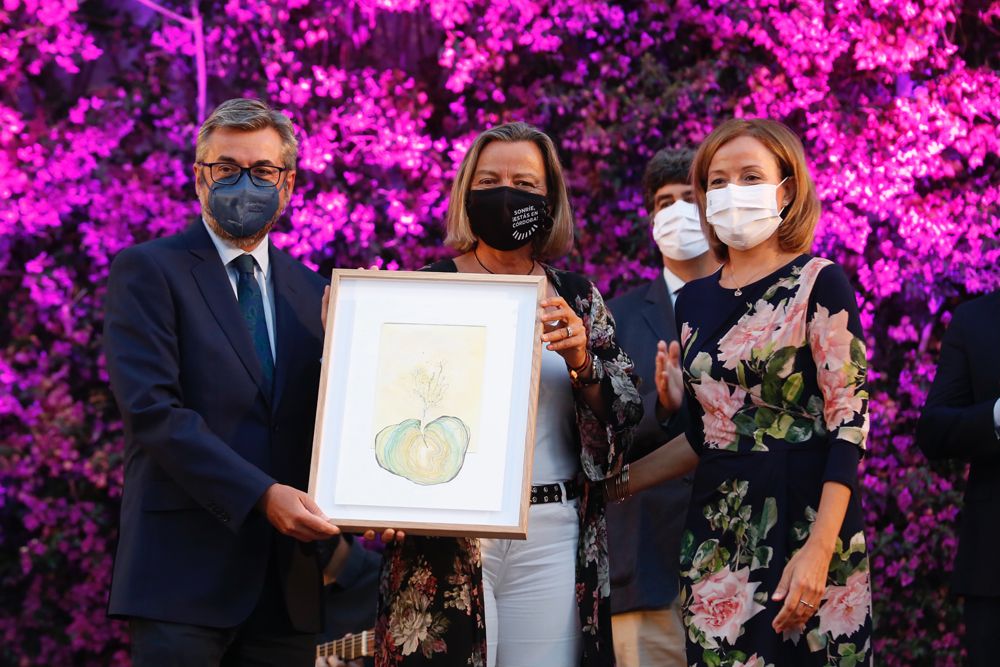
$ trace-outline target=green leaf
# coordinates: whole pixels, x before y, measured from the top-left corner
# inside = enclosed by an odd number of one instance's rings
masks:
[[[777,507],[775,497],[767,497],[764,502],[757,522],[758,532],[761,538],[765,538],[771,529],[776,525],[777,515]]]
[[[788,430],[794,422],[794,418],[788,414],[781,414],[778,418],[767,431],[767,434],[777,439],[785,439]]]
[[[695,357],[690,367],[690,373],[695,378],[700,378],[703,374],[710,373],[712,368],[712,359],[710,355],[705,352],[699,352]]]
[[[690,531],[685,531],[682,535],[680,553],[682,565],[690,565],[694,550],[694,534]]]
[[[761,451],[769,451],[768,447],[763,444],[763,439],[765,432],[763,429],[755,431],[754,436],[754,445],[751,450],[756,452]]]
[[[774,410],[766,407],[759,407],[756,413],[754,420],[758,427],[765,429],[769,428],[777,416]]]
[[[756,548],[753,554],[753,559],[750,568],[752,571],[760,568],[769,566],[773,555],[773,548],[768,546],[764,546]]]
[[[837,648],[837,653],[840,655],[853,655],[857,653],[858,649],[852,644],[840,644]]]
[[[694,556],[692,563],[693,567],[700,571],[706,571],[705,565],[711,562],[714,558],[719,546],[719,542],[716,538],[704,542],[699,546]]]
[[[851,537],[849,545],[848,555],[856,553],[860,554],[866,552],[866,544],[863,532],[858,532]]]
[[[705,651],[702,656],[704,663],[707,667],[721,667],[722,661],[720,657],[716,652],[712,651]]]
[[[756,423],[749,415],[744,412],[740,412],[734,416],[733,421],[737,429],[737,434],[745,436],[752,436],[757,428]]]
[[[776,375],[768,374],[763,377],[761,394],[763,401],[772,405],[780,405],[782,401],[782,379]]]
[[[806,638],[807,644],[811,652],[817,652],[823,650],[826,646],[828,642],[828,635],[824,633],[820,633],[818,628],[815,628],[807,634]]]
[[[792,531],[793,539],[797,542],[804,542],[809,537],[810,529],[808,524],[802,522],[798,522],[794,524]]]
[[[859,338],[855,337],[851,339],[850,350],[851,362],[859,368],[865,368],[867,365],[866,350],[864,342]]]
[[[686,360],[688,352],[694,343],[697,339],[699,330],[695,329],[689,338],[686,345],[684,347],[683,354]]]
[[[843,426],[838,429],[836,438],[841,439],[856,445],[860,445],[866,440],[866,432],[859,427]]]
[[[797,348],[793,346],[787,346],[774,352],[766,365],[766,374],[782,378],[787,376],[791,369],[789,362],[793,359],[797,352]]]
[[[795,443],[799,443],[807,441],[813,436],[813,422],[803,419],[795,419],[788,430],[785,438],[788,442]]]
[[[798,372],[793,374],[787,378],[782,387],[782,395],[785,401],[789,403],[797,403],[803,393],[804,383],[802,372]]]
[[[739,361],[736,368],[737,378],[740,385],[745,388],[748,388],[745,371],[745,367],[742,361]]]

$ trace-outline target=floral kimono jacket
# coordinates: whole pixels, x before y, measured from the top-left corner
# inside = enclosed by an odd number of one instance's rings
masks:
[[[603,424],[582,400],[575,401],[583,486],[580,502],[580,537],[577,552],[577,595],[583,639],[581,666],[614,665],[610,620],[610,586],[605,508],[599,484],[616,465],[631,442],[632,429],[642,417],[642,408],[631,361],[614,341],[614,323],[597,289],[585,277],[546,266],[544,271],[556,290],[582,319],[587,330],[589,351],[602,367],[601,395],[606,405],[609,423]],[[478,539],[408,536],[402,544],[392,544],[386,549],[381,574],[376,632],[376,667],[423,665],[485,665],[486,641],[480,548]],[[446,260],[430,266],[427,270],[456,273],[454,261]]]

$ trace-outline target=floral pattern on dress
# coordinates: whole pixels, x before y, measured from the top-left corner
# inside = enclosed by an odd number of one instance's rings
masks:
[[[784,603],[770,601],[786,563],[808,540],[824,482],[835,481],[856,489],[856,462],[866,443],[868,429],[867,356],[853,292],[839,268],[826,260],[802,256],[773,275],[743,289],[743,299],[718,285],[718,275],[689,283],[677,302],[685,380],[693,426],[687,436],[700,458],[681,550],[682,603],[688,635],[688,664],[718,667],[773,667],[777,665],[855,667],[871,665],[871,602],[868,561],[859,499],[853,494],[831,559],[826,590],[815,614],[801,630],[775,635],[771,623]]]
[[[583,483],[579,504],[580,536],[577,550],[576,589],[582,635],[581,665],[601,667],[614,665],[610,617],[610,581],[604,501],[598,484],[618,465],[631,443],[632,430],[642,417],[642,406],[631,361],[614,340],[614,322],[597,288],[582,276],[543,266],[552,285],[582,319],[588,335],[588,350],[599,365],[600,391],[608,418],[605,424],[582,399],[576,401],[575,408]],[[436,666],[485,665],[486,643],[481,562],[478,539],[430,538],[408,536],[402,544],[392,544],[386,549],[381,577],[376,637],[377,667],[407,667],[432,663]],[[453,261],[434,264],[429,270],[455,272]],[[430,580],[448,582],[444,587],[429,588]]]

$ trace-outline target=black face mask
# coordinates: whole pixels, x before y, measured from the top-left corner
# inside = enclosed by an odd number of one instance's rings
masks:
[[[515,250],[524,246],[540,231],[547,232],[553,227],[553,221],[548,211],[548,202],[543,195],[523,191],[516,188],[504,186],[470,191],[466,201],[466,208],[473,234],[490,247],[503,251]]]
[[[235,184],[228,185],[212,184],[209,196],[209,207],[213,216],[221,227],[234,238],[249,238],[261,231],[272,219],[280,207],[279,187],[259,186],[253,183],[248,174],[242,174]]]

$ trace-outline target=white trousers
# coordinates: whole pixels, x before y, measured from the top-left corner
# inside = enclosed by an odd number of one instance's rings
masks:
[[[488,651],[487,667],[578,667],[581,649],[581,634],[576,596],[576,572],[575,559],[579,530],[576,499],[564,503],[532,505],[529,510],[528,540],[482,539],[481,543]]]

